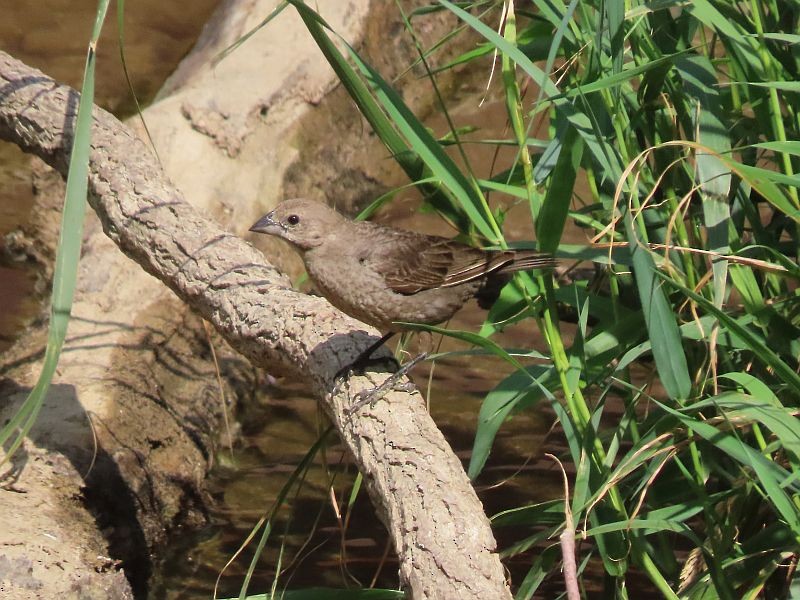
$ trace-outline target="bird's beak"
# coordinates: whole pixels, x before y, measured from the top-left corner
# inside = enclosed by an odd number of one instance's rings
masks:
[[[249,231],[267,234],[275,234],[283,230],[280,223],[274,220],[274,211],[271,211],[257,221],[254,225],[250,227]]]

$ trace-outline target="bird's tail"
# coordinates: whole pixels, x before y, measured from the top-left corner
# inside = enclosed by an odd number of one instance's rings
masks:
[[[515,251],[506,251],[503,253],[510,253],[508,261],[497,270],[497,273],[510,273],[527,270],[553,268],[556,264],[556,260],[552,255],[532,250],[519,250]]]
[[[475,294],[479,306],[487,311],[496,302],[503,287],[512,279],[513,273],[528,270],[553,268],[556,264],[556,260],[552,255],[532,250],[503,251],[497,258],[504,258],[506,262],[488,274],[483,284]]]

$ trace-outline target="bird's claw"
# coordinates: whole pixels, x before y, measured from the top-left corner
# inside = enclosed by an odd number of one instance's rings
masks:
[[[379,400],[391,391],[401,391],[410,393],[417,389],[413,382],[409,381],[400,383],[400,380],[417,364],[427,357],[428,353],[422,353],[403,365],[382,383],[377,387],[367,390],[363,390],[359,392],[354,396],[352,404],[344,410],[345,415],[349,417],[366,405],[372,406]]]
[[[337,371],[334,377],[334,381],[345,380],[354,374],[364,374],[366,368],[373,365],[384,364],[391,365],[390,370],[395,373],[401,369],[400,364],[394,357],[388,356],[380,357],[360,357],[353,362]]]

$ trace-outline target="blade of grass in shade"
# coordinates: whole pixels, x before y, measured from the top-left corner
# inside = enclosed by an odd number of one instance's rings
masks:
[[[460,340],[479,347],[504,360],[518,370],[523,370],[524,368],[517,360],[504,349],[493,341],[474,333],[465,331],[454,330],[428,325],[418,323],[400,322],[395,323],[406,329],[431,332]],[[531,381],[535,381],[535,377],[530,377]]]
[[[391,190],[388,192],[380,196],[372,202],[357,215],[354,220],[360,221],[367,220],[385,204],[391,200],[396,194],[404,190],[429,183],[433,183],[437,180],[433,178],[426,178],[420,180],[411,182],[407,184]]]
[[[656,272],[659,277],[669,285],[680,291],[706,311],[716,317],[724,327],[732,331],[735,335],[748,344],[756,359],[772,369],[779,378],[793,390],[795,394],[800,395],[800,376],[788,365],[760,338],[754,334],[750,330],[739,324],[737,320],[728,315],[701,296],[660,273]]]
[[[415,116],[392,87],[371,66],[364,62],[352,48],[348,46],[351,58],[371,85],[383,108],[418,155],[425,163],[431,171],[454,196],[472,223],[483,236],[492,243],[501,243],[502,235],[486,202],[479,190],[476,182],[470,182],[427,129]]]
[[[600,165],[606,177],[611,181],[616,181],[621,177],[623,170],[622,162],[615,149],[608,146],[605,136],[599,132],[588,117],[573,106],[563,100],[554,102],[557,108],[580,133],[595,159]],[[517,48],[504,39],[493,30],[476,18],[447,0],[439,0],[439,2],[453,12],[477,32],[506,54],[539,85],[545,98],[551,98],[559,95],[559,90],[544,71],[535,66],[531,60]]]
[[[414,70],[420,64],[434,55],[442,48],[446,47],[450,41],[461,34],[467,25],[460,25],[449,30],[440,38],[432,44],[424,51],[422,55],[409,64],[395,76],[394,81],[398,81]],[[409,22],[414,19],[427,13],[418,9],[414,9],[409,13],[408,18]],[[430,73],[435,74],[441,71],[446,70],[455,65],[444,66],[435,68]],[[431,6],[432,10],[427,12],[440,12],[447,10],[443,7],[435,6]],[[489,5],[484,14],[492,10],[491,4]],[[473,7],[478,7],[479,3],[473,5]]]
[[[538,544],[552,539],[557,536],[559,532],[563,529],[563,518],[557,526],[546,527],[538,530],[535,534],[526,537],[512,544],[506,548],[500,550],[499,554],[501,558],[513,557],[529,550]],[[563,499],[558,501],[563,507]]]
[[[571,99],[607,90],[615,89],[620,84],[651,71],[667,67],[675,62],[677,58],[689,53],[692,49],[686,49],[640,64],[628,66],[618,73],[602,77],[591,82],[573,87],[550,98],[552,100]]]
[[[88,176],[95,78],[96,47],[110,0],[100,0],[87,53],[82,89],[75,126],[69,165],[60,233],[56,256],[51,303],[51,313],[46,350],[41,372],[34,388],[11,421],[0,430],[0,446],[4,446],[13,433],[17,432],[15,439],[7,448],[1,465],[12,456],[30,430],[36,420],[56,369],[68,326],[77,276],[88,187]]]
[[[587,448],[589,445],[589,436],[587,436],[584,442],[584,446],[586,449],[575,463],[576,470],[572,487],[572,491],[571,498],[566,499],[569,504],[573,519],[577,522],[581,521],[584,516],[583,509],[586,505],[587,499],[592,493],[592,478],[597,474],[593,467],[590,453],[592,448]]]
[[[549,23],[541,22],[535,22],[518,34],[517,44],[529,58],[535,61],[546,59],[549,46],[548,41],[553,39],[553,27]],[[433,70],[434,73],[445,71],[461,64],[467,63],[486,55],[491,54],[496,50],[492,44],[487,42],[479,45],[475,48],[465,52],[451,61]],[[446,10],[443,6],[440,10]]]
[[[287,0],[295,7],[312,36],[359,109],[411,180],[416,181],[423,177],[425,164],[421,158],[430,159],[433,152],[437,169],[428,164],[435,177],[449,190],[454,189],[447,184],[456,183],[455,187],[465,192],[470,198],[466,204],[482,204],[477,185],[472,186],[455,166],[436,141],[407,108],[397,94],[377,75],[369,77],[374,89],[384,91],[379,104],[356,71],[351,67],[322,28],[331,29],[323,19],[300,0]],[[454,201],[443,193],[446,203],[436,203],[436,208],[461,229],[468,229],[464,214],[447,207]],[[477,213],[473,210],[465,209],[470,219],[478,215],[476,224],[481,234],[494,242],[500,241],[499,232],[488,225],[482,209]],[[421,135],[424,142],[417,141],[413,152],[394,126],[405,125],[404,134],[412,133],[410,141]],[[362,71],[373,72],[343,38],[339,38]],[[399,122],[390,120],[380,107],[393,109],[392,118],[396,119],[399,111],[404,115]],[[423,186],[429,194],[434,197],[443,190],[440,186]],[[422,148],[427,153],[423,158],[415,152]],[[465,197],[459,195],[457,190],[455,194],[459,202]],[[387,95],[392,96],[395,101],[387,100]],[[377,85],[376,78],[382,83],[383,87]]]
[[[531,307],[529,302],[530,294],[525,294],[519,285],[511,284],[503,287],[499,296],[487,313],[479,333],[480,337],[490,337],[503,328],[522,319],[534,316],[535,312]]]
[[[792,252],[794,248],[794,242],[789,242],[783,249],[780,241],[775,248],[759,245],[751,245],[740,248],[736,253],[737,256],[741,256],[749,259],[756,257],[748,256],[758,251],[767,255],[771,260],[759,260],[758,264],[760,268],[767,270],[775,270],[781,268],[785,272],[786,276],[800,279],[800,266],[781,253],[781,249],[787,252]]]
[[[681,335],[684,339],[698,341],[708,342],[711,331],[716,322],[716,318],[712,315],[704,315],[698,319],[685,323],[680,326]],[[723,328],[718,331],[717,344],[734,350],[751,350],[751,346],[738,336],[731,330]],[[623,369],[630,365],[638,358],[652,349],[649,340],[629,349],[624,356],[618,359],[617,370]],[[741,327],[745,328],[757,322],[752,315],[746,315],[735,320]]]
[[[784,489],[785,483],[790,477],[788,472],[734,435],[721,431],[704,420],[686,415],[654,400],[664,410],[677,418],[696,435],[704,439],[739,463],[743,467],[752,469],[756,479],[763,488],[762,498],[773,506],[791,529],[796,539],[800,541],[800,516],[796,508]]]
[[[730,253],[729,238],[730,205],[727,198],[730,191],[731,179],[731,169],[717,156],[726,154],[732,149],[728,129],[724,123],[724,117],[714,67],[706,56],[679,57],[675,62],[675,67],[683,81],[684,93],[698,104],[691,107],[692,117],[695,122],[695,136],[698,143],[711,149],[713,153],[697,151],[695,163],[695,175],[701,191],[703,215],[708,241],[707,250],[721,254]],[[723,259],[712,260],[713,283],[713,301],[718,308],[722,306],[726,296],[728,269],[728,262]]]
[[[738,64],[745,68],[749,80],[756,80],[755,75],[762,75],[763,67],[758,57],[757,40],[744,34],[736,23],[724,15],[708,0],[693,0],[684,7],[689,13],[707,27],[719,32],[721,41],[727,45],[730,44],[730,48],[738,59]]]
[[[135,105],[137,114],[139,118],[151,147],[158,160],[160,161],[157,150],[146,121],[143,115],[142,110],[131,79],[127,64],[126,55],[124,50],[125,46],[124,26],[125,4],[125,0],[117,0],[117,19],[118,35],[119,53],[123,71],[127,86]]]
[[[741,163],[725,155],[717,156],[732,172],[736,174],[760,194],[769,203],[795,221],[800,222],[800,209],[796,208],[781,190],[777,184],[795,187],[800,187],[800,177],[795,175],[791,176]],[[713,154],[713,150],[695,142],[678,140],[664,142],[660,147],[681,146],[692,148],[699,152],[709,152]]]
[[[482,403],[478,416],[478,421],[467,473],[473,481],[481,472],[487,460],[499,429],[513,411],[532,406],[546,395],[552,395],[548,388],[554,387],[559,379],[553,367],[533,365],[527,367],[523,371],[516,371],[504,379],[487,394]],[[531,378],[536,382],[531,384]]]
[[[740,81],[731,82],[731,85],[746,85],[765,88],[791,92],[800,92],[800,82],[796,81],[776,81],[760,82]]]
[[[552,172],[556,165],[563,147],[563,140],[565,136],[565,132],[570,126],[566,119],[562,116],[557,114],[555,121],[555,129],[552,139],[540,154],[533,173],[534,183],[539,184],[543,183]],[[527,199],[527,191],[523,197]]]
[[[794,187],[800,187],[800,176],[795,175],[789,176],[773,171],[739,163],[729,160],[730,168],[735,171],[763,195],[770,203],[796,221],[800,222],[800,210],[794,207],[775,184],[779,184]]]
[[[800,422],[794,417],[793,410],[779,406],[760,396],[735,392],[729,392],[693,405],[692,408],[701,408],[705,405],[719,408],[727,420],[738,423],[759,423],[770,430],[774,434],[781,446],[787,453],[793,468],[797,468],[800,455]]]
[[[569,26],[576,8],[578,4],[578,0],[571,0],[563,15],[556,26],[549,49],[544,69],[544,73],[551,73],[560,47],[562,42],[565,37],[570,38],[570,33]],[[541,101],[544,93],[544,88],[540,86],[537,98],[532,106],[537,107]]]
[[[603,3],[605,10],[606,27],[599,28],[600,31],[608,34],[608,44],[612,61],[612,69],[615,74],[622,71],[625,34],[625,29],[623,25],[625,14],[625,2],[618,2],[611,1]]]
[[[513,133],[518,144],[517,155],[512,164],[512,170],[521,163],[525,182],[525,189],[532,217],[536,219],[540,206],[540,199],[534,184],[532,172],[532,163],[530,153],[525,142],[528,136],[524,122],[520,91],[517,79],[516,65],[507,54],[501,53],[501,67],[507,112]],[[506,15],[503,27],[503,37],[511,44],[516,47],[517,43],[516,34],[516,18],[513,2],[506,2],[504,6]],[[514,173],[509,173],[510,181]]]
[[[628,237],[636,283],[659,377],[668,395],[677,402],[687,399],[691,391],[691,385],[686,358],[681,342],[681,338],[675,316],[660,281],[656,276],[658,272],[650,252],[641,246],[636,235],[630,211],[625,213],[625,226]]]
[[[572,198],[574,186],[583,153],[583,143],[574,127],[570,126],[566,130],[562,148],[551,177],[551,182],[546,193],[537,222],[537,239],[542,252],[554,253],[557,249],[564,229]]]
[[[464,10],[447,0],[439,0],[440,4],[446,7],[478,33],[484,37],[500,51],[507,55],[530,76],[543,90],[546,97],[558,95],[559,90],[543,70],[539,69],[523,52],[481,21]]]
[[[538,8],[540,13],[551,25],[557,29],[564,23],[569,23],[569,18],[565,19],[565,15],[566,9],[559,3],[552,2],[548,0],[533,0],[533,2]],[[565,28],[563,36],[572,47],[578,42],[575,34],[570,28]]]
[[[223,51],[212,60],[212,65],[216,65],[249,39],[255,34],[268,24],[284,10],[288,6],[289,2],[284,0],[268,15],[258,24],[238,39],[231,45],[223,50]]]
[[[558,111],[576,128],[583,138],[592,155],[609,181],[617,181],[622,176],[623,170],[622,161],[615,148],[609,147],[603,134],[586,114],[582,113],[563,99],[554,102]],[[540,97],[552,98],[558,96],[560,92],[544,71],[535,66],[525,54],[475,17],[446,0],[439,0],[440,4],[445,6],[512,60],[538,84],[541,90]],[[563,25],[560,18],[557,26]]]
[[[702,540],[693,532],[689,526],[682,523],[671,520],[639,519],[630,519],[632,520],[619,521],[596,526],[591,528],[585,532],[586,537],[593,536],[613,532],[623,532],[641,530],[646,534],[662,531],[667,531],[677,533],[682,535],[689,539],[699,547],[702,546]]]
[[[550,404],[555,413],[562,428],[564,437],[567,443],[573,463],[577,465],[585,460],[587,452],[591,453],[593,445],[595,453],[600,447],[598,441],[595,437],[592,423],[578,427],[568,407],[553,399]],[[630,547],[629,542],[619,533],[608,536],[597,536],[596,542],[607,573],[613,577],[623,577],[629,566]],[[612,518],[619,518],[622,507],[615,488],[610,488],[608,497],[602,502],[598,504],[588,514],[589,521],[595,526]],[[618,502],[618,508],[611,508],[605,501]]]
[[[559,131],[564,132],[565,121],[562,114],[558,120],[557,132],[555,137],[545,149],[535,171],[525,170],[525,179],[526,191],[531,209],[531,213],[535,224],[540,218],[540,201],[535,189],[536,184],[542,182],[550,173],[554,167],[562,149]],[[544,70],[545,75],[552,71],[558,51],[565,36],[569,34],[569,25],[579,0],[572,0],[561,18],[555,23],[556,27],[549,45]],[[528,131],[520,132],[515,131],[520,147],[519,151],[527,163],[531,162],[529,151],[522,141],[528,136]],[[545,87],[539,86],[537,97],[533,104],[533,114],[537,110],[544,96]],[[517,103],[518,114],[516,121],[523,122],[521,104]],[[528,130],[534,125],[534,119],[530,118],[528,126]],[[504,53],[504,63],[511,58]],[[520,42],[509,39],[518,46]],[[514,87],[518,90],[515,76]],[[516,63],[514,63],[514,71],[516,74]],[[513,2],[508,5],[513,7]],[[515,130],[519,127],[514,125]]]
[[[769,387],[761,380],[748,373],[740,372],[732,372],[720,376],[720,378],[730,380],[738,384],[744,388],[753,396],[760,398],[760,400],[776,407],[781,407],[782,405],[777,397]]]
[[[326,59],[347,91],[358,107],[360,111],[412,181],[419,179],[422,175],[422,163],[397,132],[392,123],[386,116],[363,81],[323,30],[330,28],[323,19],[300,0],[286,0],[295,8]]]
[[[731,280],[734,286],[741,296],[741,300],[747,312],[755,317],[765,326],[769,325],[768,321],[773,316],[773,312],[766,304],[762,289],[752,269],[739,265],[732,265],[730,269]]]
[[[800,44],[800,35],[795,34],[779,33],[765,33],[761,34],[748,34],[749,36],[757,38],[762,37],[766,39],[783,42],[795,45]]]
[[[515,597],[515,600],[530,600],[536,592],[543,581],[551,574],[562,557],[560,544],[553,544],[547,548],[534,558],[532,565],[525,577]]]
[[[771,128],[771,136],[779,141],[787,141],[787,134],[783,119],[784,108],[778,95],[778,90],[793,91],[800,91],[800,86],[790,71],[786,73],[790,81],[788,86],[783,86],[778,80],[784,71],[779,62],[759,38],[747,36],[735,19],[727,19],[707,0],[694,0],[689,9],[693,15],[697,15],[708,27],[718,30],[721,34],[721,39],[729,48],[732,54],[738,57],[737,70],[744,71],[744,76],[737,79],[768,88],[767,101],[768,106],[767,121],[762,126]],[[753,2],[752,23],[759,36],[765,34],[758,2]],[[780,160],[784,173],[790,176],[794,174],[790,156],[786,154],[780,154]],[[800,199],[796,190],[791,189],[789,194],[794,204],[800,208]],[[770,80],[767,85],[759,82],[763,77]]]
[[[787,141],[783,142],[775,141],[770,141],[768,142],[764,142],[753,144],[752,147],[755,147],[770,150],[774,152],[782,152],[800,156],[800,141]]]
[[[505,510],[492,516],[490,519],[493,527],[498,527],[532,525],[557,525],[564,522],[564,506],[563,499],[550,500]]]

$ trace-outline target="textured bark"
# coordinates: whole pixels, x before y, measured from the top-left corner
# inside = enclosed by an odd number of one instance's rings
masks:
[[[381,401],[348,417],[345,410],[357,393],[384,382],[389,373],[373,373],[365,377],[354,377],[340,390],[333,390],[333,375],[372,341],[376,332],[335,310],[325,300],[293,292],[288,281],[253,247],[199,215],[166,180],[155,157],[135,135],[99,108],[95,111],[90,171],[90,201],[107,235],[128,255],[217,328],[231,346],[265,369],[307,377],[365,477],[370,494],[393,539],[400,561],[401,581],[414,598],[510,598],[487,518],[460,464],[425,409],[421,396],[417,392],[390,391]],[[37,155],[64,174],[77,104],[77,94],[0,52],[0,136]],[[238,151],[226,140],[226,153]]]

